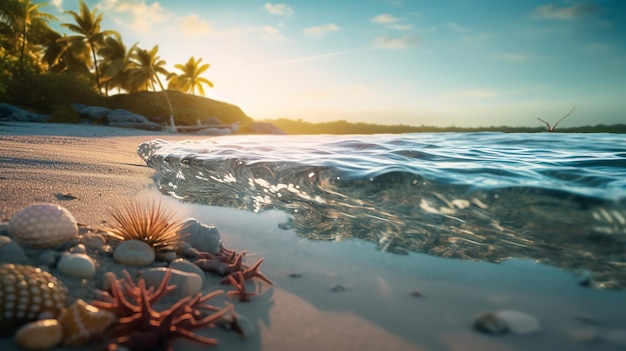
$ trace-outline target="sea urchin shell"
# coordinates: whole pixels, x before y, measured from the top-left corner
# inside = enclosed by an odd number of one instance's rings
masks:
[[[35,248],[43,249],[48,248],[53,248],[77,237],[78,230],[76,221],[70,212],[65,208],[55,204],[48,203],[32,204],[26,207],[14,214],[10,220],[8,228],[9,234],[19,243]]]
[[[146,203],[132,202],[120,209],[114,209],[109,211],[119,226],[109,229],[107,232],[109,236],[117,240],[123,241],[133,239],[142,241],[148,244],[157,251],[168,251],[173,250],[176,245],[181,239],[177,232],[185,225],[181,222],[174,220],[172,212],[162,208],[160,203]]]
[[[68,297],[68,289],[51,274],[36,267],[16,264],[0,264],[0,329],[11,329],[43,317],[50,318],[55,317],[65,305]]]

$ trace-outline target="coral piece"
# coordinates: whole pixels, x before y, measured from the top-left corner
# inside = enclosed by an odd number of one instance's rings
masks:
[[[162,208],[160,203],[146,203],[132,202],[120,209],[114,209],[109,211],[119,226],[107,229],[107,235],[115,239],[122,241],[134,239],[142,241],[148,244],[158,252],[168,251],[172,251],[181,240],[183,238],[177,234],[185,225],[181,222],[174,220],[172,212]]]
[[[236,290],[227,292],[227,296],[238,296],[241,302],[251,302],[251,297],[259,294],[256,292],[248,292],[246,288],[245,280],[242,272],[238,270],[234,275],[230,275],[227,277],[232,285],[234,286]]]
[[[18,243],[38,249],[53,248],[77,237],[78,229],[76,221],[70,212],[66,209],[58,205],[49,203],[42,203],[28,206],[14,214],[9,223],[8,229],[9,233]]]
[[[125,347],[131,350],[172,350],[171,342],[174,338],[181,337],[209,345],[215,345],[218,340],[194,334],[193,330],[214,326],[217,321],[233,309],[231,304],[221,309],[205,302],[218,295],[223,294],[222,290],[215,291],[209,294],[203,295],[199,293],[193,297],[188,296],[180,300],[169,308],[162,311],[155,310],[154,303],[174,288],[168,284],[171,272],[165,275],[159,287],[155,291],[153,288],[147,289],[144,279],[139,279],[135,285],[128,272],[124,271],[124,279],[113,284],[111,302],[96,302],[92,304],[101,306],[117,313],[119,317],[119,323],[106,335],[114,340],[107,348],[112,349],[117,345]],[[203,311],[209,311],[214,312],[205,316]]]
[[[63,346],[81,346],[95,336],[101,335],[104,331],[113,325],[117,320],[117,315],[112,312],[98,308],[88,304],[80,298],[62,312],[58,319],[63,328]]]
[[[68,292],[67,288],[51,274],[39,268],[27,265],[11,264],[0,264],[0,312],[0,330],[7,331],[40,318],[55,318],[67,302]]]

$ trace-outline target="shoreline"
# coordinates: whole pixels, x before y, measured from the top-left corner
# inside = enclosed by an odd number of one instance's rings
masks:
[[[373,244],[350,240],[339,242],[312,241],[301,238],[293,231],[280,229],[277,224],[287,221],[286,214],[274,210],[257,214],[232,209],[181,203],[158,193],[150,177],[153,173],[136,154],[136,148],[142,142],[158,138],[170,140],[205,139],[210,137],[131,130],[100,126],[17,123],[0,123],[0,221],[7,222],[13,213],[36,202],[52,202],[67,208],[80,223],[92,228],[102,228],[103,222],[111,220],[106,210],[111,206],[120,206],[135,198],[159,198],[166,207],[175,209],[181,218],[194,217],[206,224],[213,224],[219,229],[228,248],[251,252],[253,262],[264,256],[262,271],[275,282],[274,288],[262,284],[262,295],[254,297],[250,304],[235,303],[235,309],[250,325],[252,331],[248,339],[220,330],[208,330],[207,335],[218,338],[220,344],[210,349],[271,350],[382,350],[548,350],[560,348],[572,350],[623,350],[626,334],[626,322],[622,316],[626,306],[626,291],[599,291],[579,286],[573,273],[525,260],[512,260],[499,264],[453,260],[412,253],[405,256],[376,251]],[[539,318],[541,330],[535,334],[491,336],[472,329],[473,318],[480,312],[509,309],[522,311]],[[207,346],[185,341],[176,341],[176,349],[202,350]],[[15,351],[17,347],[10,338],[1,338],[1,350]],[[55,348],[55,350],[77,350],[81,348]],[[332,289],[340,284],[344,289]],[[421,297],[411,294],[417,291]]]

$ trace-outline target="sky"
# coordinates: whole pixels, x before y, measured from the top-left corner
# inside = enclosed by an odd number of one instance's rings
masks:
[[[85,0],[89,7],[103,13],[102,29],[118,30],[128,48],[135,43],[147,50],[158,44],[159,57],[167,62],[166,68],[176,73],[175,64],[184,64],[192,56],[211,66],[202,76],[214,82],[214,88],[205,87],[206,97],[238,105],[249,116],[257,120],[286,118],[317,122],[340,120],[384,124],[475,127],[486,126],[539,126],[538,116],[554,124],[575,105],[575,112],[559,125],[563,127],[603,124],[626,123],[626,0],[569,1],[564,0],[288,0],[277,2],[245,0]],[[58,17],[60,22],[74,22],[64,11],[79,11],[78,0],[48,0],[48,5],[40,9]]]

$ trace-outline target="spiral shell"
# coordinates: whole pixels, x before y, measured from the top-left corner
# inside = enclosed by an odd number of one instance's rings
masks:
[[[117,321],[117,315],[112,312],[100,309],[94,306],[87,304],[83,299],[78,299],[71,305],[67,309],[62,312],[58,319],[63,328],[63,340],[62,344],[65,346],[79,346],[84,344],[93,337],[102,333]]]
[[[10,220],[8,228],[9,234],[19,243],[38,249],[53,248],[77,237],[78,230],[76,221],[70,212],[61,206],[49,203],[42,203],[28,206],[14,214]]]
[[[6,328],[11,329],[43,317],[51,318],[56,316],[66,304],[68,293],[67,288],[51,274],[36,267],[25,265],[4,263],[0,265],[0,328],[4,330]]]

